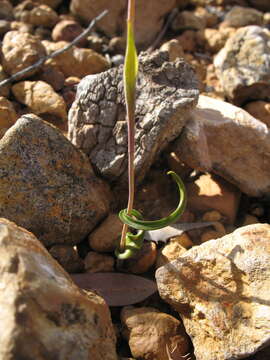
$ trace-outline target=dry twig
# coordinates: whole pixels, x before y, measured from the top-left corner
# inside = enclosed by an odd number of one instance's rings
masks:
[[[73,46],[77,44],[80,40],[86,37],[91,32],[97,21],[101,20],[108,12],[108,10],[104,10],[103,12],[93,19],[87,28],[78,36],[71,42],[66,46],[61,49],[57,50],[49,55],[43,57],[35,63],[32,65],[27,67],[11,76],[11,77],[0,82],[0,88],[10,83],[11,83],[23,75],[34,69],[38,68],[44,64],[48,59],[51,59],[61,54],[69,49]]]

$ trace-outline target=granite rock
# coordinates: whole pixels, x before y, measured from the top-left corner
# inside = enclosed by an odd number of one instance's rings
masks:
[[[1,322],[0,359],[11,359],[46,360],[50,359],[59,360],[117,360],[115,345],[115,337],[108,307],[101,297],[92,292],[84,292],[75,285],[69,276],[51,256],[34,235],[24,229],[5,219],[0,218],[0,249],[1,267],[0,276],[2,285],[0,290]]]
[[[109,191],[105,184],[95,176],[88,159],[65,138],[59,130],[33,115],[29,114],[21,117],[12,128],[8,130],[0,142],[0,215],[5,217],[32,232],[46,245],[63,244],[76,244],[84,238],[108,212],[108,203]]]
[[[160,295],[163,299],[171,304],[180,314],[183,320],[185,328],[193,343],[197,360],[224,360],[241,359],[249,356],[270,344],[270,295],[269,291],[270,267],[270,224],[257,224],[243,227],[236,230],[232,233],[216,240],[211,240],[186,252],[176,260],[158,269],[156,273],[157,283]]]

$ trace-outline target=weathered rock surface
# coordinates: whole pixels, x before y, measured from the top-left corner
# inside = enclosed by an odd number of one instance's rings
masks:
[[[234,35],[228,39],[225,46],[215,57],[214,62],[217,74],[220,78],[221,84],[225,93],[229,100],[238,105],[251,100],[270,100],[270,31],[269,29],[253,25],[238,29]]]
[[[81,241],[108,212],[108,190],[104,183],[97,179],[86,157],[67,140],[57,129],[33,115],[25,115],[20,118],[12,128],[8,130],[0,142],[0,216],[5,217],[32,232],[46,245],[60,244],[64,243],[72,245]]]
[[[3,41],[1,58],[2,64],[4,71],[10,75],[12,75],[35,63],[42,57],[46,55],[45,49],[40,41],[35,37],[27,33],[23,33],[18,31],[10,31],[5,34]],[[36,68],[21,76],[20,79],[26,78],[34,74],[39,70]]]
[[[269,130],[265,124],[254,118],[245,111],[228,103],[201,95],[199,99],[198,105],[185,129],[175,143],[174,152],[185,162],[193,168],[216,173],[239,187],[241,191],[252,196],[261,196],[269,193],[270,189],[270,137]]]
[[[157,52],[150,54],[144,53],[140,58],[140,67],[138,83],[136,109],[136,143],[135,168],[138,180],[142,179],[154,160],[167,144],[179,135],[190,114],[190,110],[195,106],[198,97],[197,82],[192,69],[182,58],[173,63],[168,62],[168,52]],[[102,175],[107,177],[111,180],[115,180],[122,176],[126,177],[127,163],[127,135],[122,77],[123,68],[119,67],[94,76],[88,76],[79,84],[76,99],[69,113],[69,139],[86,153]]]
[[[126,23],[127,2],[124,0],[98,0],[100,1],[92,0],[71,0],[70,9],[73,14],[81,18],[86,23],[88,23],[105,9],[109,9],[109,14],[99,21],[96,26],[100,30],[110,37],[116,36],[125,31]],[[151,0],[146,1],[142,0],[136,0],[136,16],[137,20],[135,30],[137,45],[142,46],[146,46],[151,44],[157,34],[161,29],[163,24],[164,16],[170,12],[175,6],[175,0]]]
[[[168,354],[174,349],[174,353],[179,356],[184,355],[188,352],[189,346],[189,340],[180,321],[170,315],[160,312],[156,308],[147,307],[135,308],[130,306],[128,307],[124,307],[121,313],[121,320],[124,327],[124,335],[127,337],[131,351],[133,357],[137,358],[153,360],[169,360]]]
[[[59,69],[66,77],[70,77],[75,76],[81,78],[87,75],[91,74],[95,74],[106,70],[109,68],[109,64],[107,60],[101,55],[90,49],[80,48],[76,47],[72,47],[72,48],[59,55],[53,59],[53,61]],[[60,41],[55,43],[50,41],[45,40],[41,42],[45,47],[48,55],[57,50],[64,48],[68,43],[65,41]]]
[[[26,0],[14,7],[14,15],[16,20],[36,26],[42,26],[50,28],[54,26],[58,20],[58,16],[56,12],[50,7],[46,5],[39,4],[31,0]]]
[[[259,25],[259,26],[263,25],[263,13],[255,9],[251,8],[247,8],[239,6],[234,6],[226,15],[224,20],[226,24],[226,26],[234,27],[239,28],[237,27],[242,27],[250,25]]]
[[[63,98],[53,90],[52,86],[43,81],[22,81],[12,86],[12,91],[17,101],[25,105],[29,108],[31,112],[35,113],[36,115],[49,114],[56,116],[63,120],[67,120],[67,112],[66,105]]]
[[[49,254],[35,236],[24,229],[5,219],[0,219],[0,249],[1,267],[0,276],[2,285],[0,290],[1,320],[0,358],[13,360],[17,359],[42,360],[52,359],[57,360],[90,360],[116,360],[115,343],[115,338],[108,308],[103,299],[92,292],[86,293],[79,289],[72,281],[68,275]]]
[[[187,333],[191,336],[197,360],[223,360],[242,359],[269,345],[270,341],[270,295],[269,291],[270,281],[270,224],[257,224],[243,227],[236,230],[232,233],[217,240],[212,240],[189,250],[176,260],[158,269],[156,273],[157,284],[161,297],[179,311],[184,323]]]

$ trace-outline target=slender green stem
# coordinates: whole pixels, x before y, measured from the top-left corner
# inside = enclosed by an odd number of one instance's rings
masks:
[[[127,209],[127,214],[131,215],[132,210],[134,201],[135,183],[134,177],[135,177],[134,165],[135,149],[135,92],[136,74],[135,79],[133,86],[124,81],[125,86],[125,97],[127,113],[128,133],[128,171],[129,193]],[[127,25],[127,37],[128,41],[133,35],[133,31],[135,15],[135,0],[129,0],[128,8]],[[127,230],[129,225],[125,224],[123,226],[120,244],[120,252],[124,251],[125,247]],[[128,75],[126,71],[129,71],[128,64],[130,47],[128,43],[127,45],[124,70],[124,79],[126,80]]]

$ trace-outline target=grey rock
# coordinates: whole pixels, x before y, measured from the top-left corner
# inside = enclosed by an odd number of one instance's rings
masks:
[[[270,294],[269,290],[270,280],[270,224],[254,224],[237,229],[232,233],[216,240],[211,240],[201,245],[190,249],[177,259],[165,265],[157,270],[156,276],[159,293],[163,299],[171,304],[180,314],[183,320],[185,328],[193,343],[197,360],[230,360],[243,359],[270,345]]]
[[[35,360],[117,360],[115,345],[115,336],[108,306],[102,298],[93,292],[84,292],[74,284],[70,277],[52,257],[35,236],[24,229],[9,221],[1,218],[0,223],[0,256],[1,260],[0,275],[1,286],[0,291],[1,322],[0,355],[1,360],[20,360],[24,359]]]
[[[252,116],[244,110],[229,103],[215,99],[206,96],[200,95],[198,104],[180,137],[174,142],[173,151],[187,164],[191,167],[198,170],[203,171],[213,172],[221,176],[237,186],[243,192],[251,196],[262,196],[270,194],[270,135],[268,127],[263,123]]]
[[[214,64],[224,92],[228,99],[237,105],[241,105],[247,101],[256,100],[270,100],[270,32],[268,29],[254,25],[238,29],[234,35],[229,38],[224,47],[216,56],[214,60]]]
[[[182,59],[178,59],[174,62],[168,62],[169,56],[167,52],[156,52],[151,54],[143,53],[140,58],[140,69],[137,85],[136,116],[136,142],[135,169],[138,181],[142,180],[145,174],[161,151],[165,148],[167,144],[179,135],[192,110],[197,102],[198,96],[197,81],[191,67]],[[86,153],[93,164],[101,174],[111,180],[115,180],[127,175],[127,126],[125,116],[125,107],[122,77],[123,68],[119,67],[100,74],[84,78],[78,86],[77,96],[69,113],[69,139]]]
[[[86,156],[71,144],[62,134],[59,130],[34,115],[25,115],[20,118],[13,127],[8,130],[0,142],[0,215],[14,222],[32,232],[46,245],[61,244],[74,244],[80,242],[107,213],[109,193],[106,184],[96,177]]]

